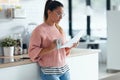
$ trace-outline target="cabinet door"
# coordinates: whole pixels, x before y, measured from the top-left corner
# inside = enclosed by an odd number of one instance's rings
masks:
[[[70,69],[71,80],[98,80],[98,54],[97,53],[95,54],[85,55],[81,56],[71,57],[67,59]]]
[[[29,64],[17,66],[5,68],[0,68],[0,80],[41,80],[40,77],[39,73],[40,75],[39,71],[40,73],[39,68],[39,67],[36,63],[32,63],[30,64]]]

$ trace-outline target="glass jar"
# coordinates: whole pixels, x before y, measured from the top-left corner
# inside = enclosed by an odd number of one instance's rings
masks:
[[[14,36],[14,40],[15,38],[17,45],[16,43],[14,54],[17,55],[21,55],[22,53],[22,38],[20,33],[15,33]]]

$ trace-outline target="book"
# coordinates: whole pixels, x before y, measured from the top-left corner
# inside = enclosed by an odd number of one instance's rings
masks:
[[[62,46],[61,44],[57,46],[59,47],[57,47],[58,49],[68,47],[69,48],[73,46],[73,44],[79,42],[80,38],[81,38],[83,34],[84,33],[78,32],[74,37],[64,44]],[[60,42],[60,40],[58,40],[58,45]]]

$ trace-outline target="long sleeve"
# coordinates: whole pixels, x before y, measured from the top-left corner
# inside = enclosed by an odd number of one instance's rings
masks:
[[[32,61],[34,62],[38,61],[38,60],[40,57],[40,51],[42,50],[41,45],[41,38],[39,33],[39,29],[35,29],[32,34],[30,40],[29,49],[28,50],[28,54]]]

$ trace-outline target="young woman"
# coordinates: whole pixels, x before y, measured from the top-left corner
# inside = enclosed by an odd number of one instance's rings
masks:
[[[66,57],[69,53],[70,49],[75,46],[74,44],[71,48],[67,48],[57,49],[56,46],[56,41],[57,39],[61,39],[63,45],[66,42],[65,37],[65,35],[62,29],[58,24],[60,20],[61,20],[64,15],[63,10],[63,4],[57,1],[48,0],[46,3],[44,13],[44,22],[35,28],[33,32],[32,33],[30,40],[29,48],[28,52],[30,57],[32,61],[37,62],[40,66],[40,75],[42,79],[43,80],[70,80],[69,69],[68,65],[66,63]]]

